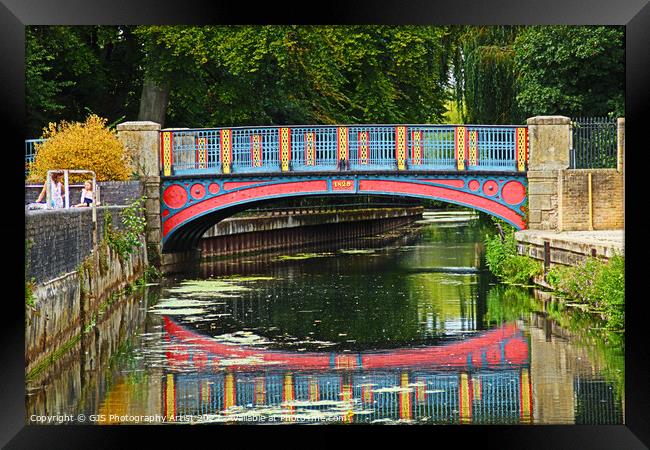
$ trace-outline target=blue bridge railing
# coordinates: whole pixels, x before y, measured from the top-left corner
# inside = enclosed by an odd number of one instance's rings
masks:
[[[370,171],[375,170],[476,171],[526,171],[528,156],[528,129],[524,126],[446,125],[335,125],[331,126],[244,127],[205,129],[167,129],[161,131],[161,170],[164,176],[174,175],[325,171],[342,170]]]
[[[29,164],[33,162],[37,152],[36,147],[37,144],[40,144],[46,141],[46,139],[29,139],[25,141],[25,176],[27,177],[29,170]]]

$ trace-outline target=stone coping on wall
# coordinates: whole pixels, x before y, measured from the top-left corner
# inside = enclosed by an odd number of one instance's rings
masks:
[[[602,257],[609,258],[615,255],[624,255],[624,230],[569,231],[558,232],[543,230],[523,230],[515,233],[515,237],[520,244],[526,244],[543,247],[545,242],[549,242],[552,248],[571,252],[587,256],[592,256],[592,251],[595,250],[597,255]]]
[[[561,116],[535,116],[527,119],[527,125],[567,125],[571,123],[571,119],[569,117]]]
[[[143,183],[139,180],[129,180],[125,181],[105,181],[97,183],[100,190],[100,204],[105,205],[127,205],[143,195]],[[25,183],[25,204],[34,203],[42,189],[42,184],[35,184]],[[81,190],[84,185],[81,183],[76,183],[70,187],[70,204],[73,205],[79,203]]]

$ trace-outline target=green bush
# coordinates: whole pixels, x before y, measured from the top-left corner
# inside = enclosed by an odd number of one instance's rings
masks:
[[[485,251],[486,263],[491,272],[498,277],[504,277],[504,264],[507,259],[517,255],[516,242],[514,238],[514,233],[506,232],[503,241],[499,235],[486,236],[485,243]]]
[[[543,273],[542,267],[540,263],[526,256],[517,255],[515,256],[509,256],[503,263],[503,277],[506,282],[517,284],[529,284],[534,277]]]
[[[565,294],[575,300],[586,304],[604,313],[607,319],[607,327],[613,329],[622,329],[624,325],[625,262],[623,256],[613,256],[607,264],[595,258],[589,258],[581,265],[574,267],[565,267],[557,266],[550,269],[547,274],[546,279],[552,288]]]
[[[135,249],[141,247],[143,244],[141,237],[145,230],[146,220],[144,216],[144,205],[143,207],[144,198],[140,198],[123,210],[122,217],[123,230],[117,230],[112,227],[112,218],[108,210],[105,214],[105,219],[104,230],[106,243],[123,258],[133,253]]]
[[[613,328],[624,328],[625,310],[625,261],[623,256],[613,256],[610,260],[601,273],[597,283],[597,291],[599,296],[599,300],[603,302],[605,307],[605,311],[608,318],[608,327]]]
[[[519,255],[517,251],[517,242],[514,236],[514,228],[504,223],[497,222],[503,231],[503,236],[499,235],[486,236],[485,241],[485,251],[486,263],[491,272],[496,276],[508,283],[515,284],[529,284],[533,277],[542,273],[542,267],[540,263],[528,257]]]

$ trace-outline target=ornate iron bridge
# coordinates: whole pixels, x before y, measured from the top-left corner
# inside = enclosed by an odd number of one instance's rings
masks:
[[[161,131],[161,201],[163,252],[193,248],[202,234],[217,221],[255,203],[292,196],[334,195],[349,194],[404,196],[440,200],[481,210],[501,218],[520,229],[525,228],[526,174],[528,155],[528,129],[522,126],[382,125],[249,127],[209,129],[169,129]]]

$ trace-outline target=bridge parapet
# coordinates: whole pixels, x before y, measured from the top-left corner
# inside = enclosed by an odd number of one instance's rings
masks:
[[[334,126],[301,126],[247,127],[204,129],[167,129],[161,131],[161,175],[166,176],[178,175],[239,174],[351,170],[356,171],[417,170],[424,171],[525,171],[528,157],[528,131],[526,126],[448,125],[338,125]]]

